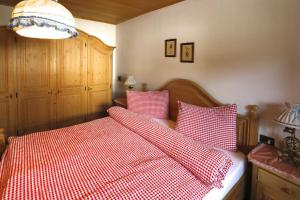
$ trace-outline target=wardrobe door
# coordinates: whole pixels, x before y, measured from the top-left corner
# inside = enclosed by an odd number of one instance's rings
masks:
[[[16,93],[14,81],[15,81],[15,63],[16,59],[15,52],[16,54],[15,41],[15,34],[11,31],[1,27],[0,30],[0,89],[0,128],[4,128],[4,131],[6,136],[16,135],[16,107],[17,109],[16,102]]]
[[[17,67],[18,79],[18,106],[19,128],[20,135],[32,132],[48,130],[55,127],[56,116],[55,115],[55,95],[53,95],[55,88],[55,41],[49,40],[42,40],[19,37],[18,42],[19,62]]]
[[[88,120],[93,120],[106,115],[106,109],[111,105],[112,99],[111,81],[112,77],[112,52],[113,48],[105,45],[97,39],[93,37],[89,37],[88,50]]]
[[[59,127],[63,127],[68,126],[86,121],[87,109],[87,96],[86,92],[87,72],[87,40],[88,36],[83,33],[79,33],[81,34],[76,38],[58,41],[58,45],[57,80],[57,109],[58,123]]]

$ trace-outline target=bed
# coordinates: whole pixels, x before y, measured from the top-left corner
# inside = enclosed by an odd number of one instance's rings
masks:
[[[196,165],[187,159],[195,160],[200,159],[198,152],[202,152],[215,156],[220,155],[220,151],[203,149],[194,142],[179,135],[170,128],[166,128],[151,120],[141,117],[122,108],[110,108],[110,117],[108,117],[62,129],[36,133],[21,137],[9,138],[9,144],[3,154],[0,169],[1,182],[0,189],[1,197],[5,199],[176,199],[240,199],[244,199],[247,167],[243,153],[246,153],[257,144],[257,106],[248,106],[249,111],[248,115],[239,115],[237,121],[237,142],[239,152],[229,156],[233,162],[233,167],[227,169],[226,164],[222,167],[227,173],[224,181],[220,180],[225,187],[219,189],[212,186],[216,184],[203,184],[206,179],[195,170]],[[172,121],[176,120],[178,110],[177,101],[179,100],[196,105],[207,107],[221,106],[221,104],[211,97],[200,87],[191,81],[180,79],[174,79],[159,89],[169,91],[169,116]]]

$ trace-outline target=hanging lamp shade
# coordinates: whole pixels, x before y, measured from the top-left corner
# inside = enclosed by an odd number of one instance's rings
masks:
[[[76,37],[78,34],[75,27],[75,22],[73,17],[69,10],[60,4],[55,0],[24,0],[17,4],[13,10],[11,19],[8,27],[16,31],[20,35],[25,37],[45,39],[65,39],[71,37]]]

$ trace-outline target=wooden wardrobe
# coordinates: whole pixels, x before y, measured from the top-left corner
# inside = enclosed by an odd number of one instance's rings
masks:
[[[13,32],[1,26],[0,32],[0,128],[4,128],[6,136],[17,135],[22,135],[33,132],[46,130],[73,125],[98,118],[105,115],[106,109],[111,105],[112,99],[112,91],[111,87],[112,77],[112,57],[113,47],[107,46],[98,39],[79,30],[79,37],[65,40],[48,40],[32,39],[18,36]]]

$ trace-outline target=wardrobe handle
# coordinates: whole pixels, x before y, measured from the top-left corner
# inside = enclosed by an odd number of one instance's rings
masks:
[[[52,91],[49,91],[48,94],[51,95],[52,95]]]
[[[92,88],[90,87],[88,87],[88,90],[92,90]]]

